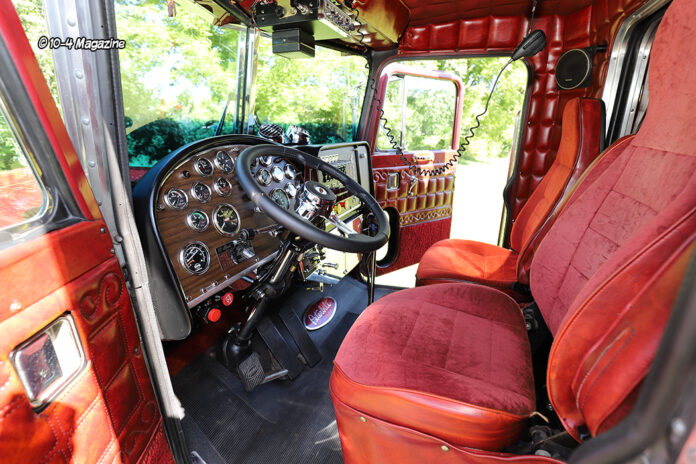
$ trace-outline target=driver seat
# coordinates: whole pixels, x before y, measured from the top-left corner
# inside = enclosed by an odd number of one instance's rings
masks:
[[[545,237],[536,250],[531,267],[530,290],[554,339],[548,362],[546,385],[551,403],[567,432],[577,440],[604,432],[622,420],[632,408],[654,356],[696,241],[696,110],[695,81],[696,61],[683,59],[696,37],[696,0],[675,0],[667,11],[655,39],[649,72],[651,100],[641,131],[617,142],[588,170],[559,211],[546,223]],[[336,356],[330,386],[345,463],[497,462],[515,458],[503,451],[521,437],[537,407],[529,342],[522,313],[512,297],[490,287],[466,283],[445,283],[413,288],[390,294],[368,307],[347,334]],[[526,456],[526,462],[560,462],[544,456]]]

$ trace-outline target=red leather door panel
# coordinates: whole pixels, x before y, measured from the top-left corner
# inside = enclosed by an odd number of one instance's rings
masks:
[[[17,94],[32,106],[44,132],[22,133],[23,139],[48,140],[50,148],[32,153],[38,170],[47,170],[53,166],[66,181],[65,185],[45,185],[50,191],[75,198],[78,211],[73,212],[82,218],[51,225],[52,219],[47,219],[51,231],[21,242],[3,241],[0,253],[0,461],[28,463],[80,462],[89,463],[134,462],[174,462],[163,430],[163,422],[144,360],[134,313],[120,266],[114,255],[111,239],[68,136],[10,0],[0,0],[0,46],[9,52],[21,82],[11,76]],[[85,358],[74,376],[37,409],[32,406],[18,374],[17,359],[12,353],[58,318],[66,315],[72,318]],[[27,120],[27,112],[19,113],[18,106],[9,106],[10,119]],[[3,84],[10,83],[9,74],[2,72]],[[36,371],[43,379],[47,374],[44,368]],[[55,344],[56,353],[61,351],[61,344]]]
[[[433,175],[416,173],[403,162],[402,156],[421,169],[432,170],[442,167],[456,154],[455,149],[459,144],[462,106],[463,84],[457,76],[449,73],[422,70],[396,65],[389,65],[380,77],[376,101],[384,102],[389,76],[397,74],[452,81],[457,89],[451,145],[428,151],[410,151],[407,147],[401,155],[395,152],[374,151],[372,161],[375,198],[389,214],[392,230],[387,257],[378,263],[377,274],[384,274],[419,262],[425,251],[435,242],[448,238],[450,234],[456,162],[442,173]],[[373,108],[371,123],[367,130],[368,139],[375,148],[380,122],[379,111]]]

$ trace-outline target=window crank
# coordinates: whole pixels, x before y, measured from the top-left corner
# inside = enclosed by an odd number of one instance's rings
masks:
[[[410,182],[410,184],[407,193],[410,197],[414,188],[417,184],[418,180],[418,177],[412,175],[405,171],[404,170],[404,174],[409,178]]]

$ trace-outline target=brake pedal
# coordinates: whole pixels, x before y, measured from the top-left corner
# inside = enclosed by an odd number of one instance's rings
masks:
[[[267,374],[265,374],[260,357],[255,351],[251,355],[238,365],[237,369],[237,373],[246,391],[250,392],[260,385],[287,376],[288,372],[288,369],[283,369]]]
[[[246,391],[250,392],[255,388],[263,383],[265,378],[265,374],[259,355],[253,351],[252,354],[249,356],[237,366],[237,373]]]

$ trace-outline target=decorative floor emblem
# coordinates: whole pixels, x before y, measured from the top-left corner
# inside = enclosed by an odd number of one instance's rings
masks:
[[[335,299],[331,297],[324,297],[309,306],[304,314],[303,319],[304,324],[307,330],[313,331],[325,326],[331,321],[335,314],[337,309],[337,303]]]

